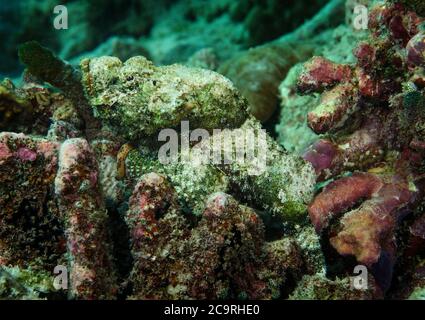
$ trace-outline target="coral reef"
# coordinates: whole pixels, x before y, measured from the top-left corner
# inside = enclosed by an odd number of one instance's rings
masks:
[[[3,278],[3,273],[9,274],[12,269],[14,276],[10,279],[2,279],[2,298],[8,298],[8,292],[13,287],[10,281],[27,281],[33,285],[32,291],[53,276],[52,272],[54,267],[65,262],[64,254],[66,253],[64,229],[62,221],[59,217],[60,212],[53,195],[52,185],[57,167],[57,154],[58,144],[44,139],[36,139],[20,134],[2,132],[0,136],[0,191],[1,195],[0,206],[0,266]],[[9,298],[24,296],[38,297],[35,291],[32,295],[22,288]],[[52,284],[44,286],[51,289]],[[20,175],[11,175],[18,172]]]
[[[80,81],[81,76],[79,72],[69,64],[55,56],[52,52],[35,41],[31,41],[21,45],[19,48],[19,56],[23,64],[25,64],[29,73],[42,81],[46,82],[62,90],[66,96],[72,101],[79,114],[80,118],[84,121],[83,124],[86,130],[95,129],[98,125],[91,112]]]
[[[303,1],[175,1],[127,0],[127,7],[119,11],[119,1],[108,0],[109,28],[104,27],[105,6],[98,1],[68,0],[72,29],[54,34],[46,30],[43,42],[54,49],[57,55],[36,41],[22,43],[17,54],[25,68],[20,79],[4,79],[0,84],[0,299],[290,299],[350,300],[367,299],[423,299],[425,290],[424,262],[425,256],[425,28],[424,7],[420,1],[317,1],[306,9]],[[33,3],[17,34],[9,35],[0,21],[0,32],[11,45],[21,41],[33,16],[35,25],[43,25],[53,3],[49,0],[42,7]],[[360,3],[369,8],[368,30],[355,30],[353,8]],[[57,266],[65,268],[68,288],[57,286]],[[0,5],[0,13],[9,12],[14,20],[19,4]],[[18,67],[8,58],[10,76],[15,77]],[[358,288],[359,269],[366,272]],[[28,36],[32,37],[40,31],[34,28]],[[313,18],[300,24],[323,6]]]
[[[189,229],[185,218],[180,212],[175,192],[163,176],[153,173],[143,175],[136,186],[131,198],[126,218],[129,224],[132,237],[132,251],[135,261],[130,280],[133,284],[133,298],[144,299],[184,299],[191,298],[204,299],[233,298],[256,299],[279,298],[281,288],[285,286],[286,279],[290,276],[298,278],[303,262],[299,254],[299,249],[293,240],[283,239],[269,243],[264,241],[264,228],[260,219],[252,209],[240,205],[231,197],[223,193],[212,194],[206,203],[202,218],[194,228]]]
[[[226,297],[239,297],[276,298],[282,295],[281,288],[288,271],[290,280],[294,278],[304,260],[295,240],[281,239],[269,243],[265,243],[263,225],[254,210],[240,205],[223,191],[229,191],[244,201],[280,216],[285,223],[303,220],[314,188],[315,174],[313,167],[299,157],[289,155],[274,142],[262,129],[258,121],[247,116],[246,102],[226,78],[213,72],[176,65],[168,67],[156,67],[144,57],[134,57],[123,64],[116,58],[106,57],[82,61],[82,81],[88,100],[82,93],[77,70],[55,57],[51,52],[35,43],[22,45],[20,51],[22,59],[28,66],[28,82],[35,76],[68,92],[69,99],[63,99],[57,108],[51,108],[53,121],[48,131],[49,140],[41,140],[12,133],[4,133],[6,139],[1,148],[2,165],[6,166],[14,157],[26,162],[38,164],[37,170],[47,170],[49,179],[43,179],[47,189],[39,189],[41,199],[36,205],[37,210],[44,210],[47,195],[51,198],[62,239],[50,239],[49,245],[54,247],[60,242],[62,250],[59,259],[69,267],[70,279],[69,299],[113,299],[124,289],[115,277],[117,264],[111,255],[114,250],[109,231],[109,220],[106,203],[112,208],[119,205],[146,170],[163,171],[178,191],[167,191],[167,197],[173,196],[175,204],[167,209],[179,212],[180,225],[171,225],[178,234],[184,230],[193,237],[184,246],[189,250],[181,259],[187,262],[189,256],[194,259],[215,250],[217,255],[207,268],[214,270],[222,267],[228,279],[221,284],[221,276],[213,272],[208,283],[218,287],[213,290],[201,280],[206,270],[200,270],[199,278],[170,289],[171,297],[213,298]],[[187,120],[212,131],[214,135],[190,147],[191,162],[163,165],[157,158],[157,143],[152,144],[153,134],[164,128],[178,126],[176,121]],[[157,226],[150,212],[140,212],[138,205],[139,193],[143,194],[139,183],[129,203],[127,222],[133,247],[133,271],[129,281],[135,284],[134,297],[150,297],[149,286],[140,285],[139,254],[134,246],[139,246],[139,233],[151,237],[157,236]],[[234,265],[222,266],[220,255],[229,242],[221,243],[222,233],[228,232],[230,238],[239,239],[232,226],[241,227],[244,223],[249,230],[251,222],[258,224],[243,244],[247,246],[239,256],[239,245],[229,252],[229,259],[249,259],[234,271]],[[259,162],[262,150],[254,152],[255,157],[243,163],[230,161],[236,156],[233,146],[245,144],[245,131],[250,131],[269,149],[265,164]],[[82,126],[85,113],[92,119],[90,110],[77,110],[72,106],[80,100],[80,109],[90,104],[95,116],[101,120],[104,128],[85,130],[72,132],[73,124]],[[6,266],[15,267],[18,262],[13,260],[20,249],[7,242],[7,233],[2,241],[2,261]],[[191,231],[181,211],[200,214],[198,225]],[[196,247],[200,239],[208,237],[214,231],[217,238],[211,245],[217,249]],[[212,166],[203,162],[216,152],[220,152],[220,161]],[[50,161],[36,163],[39,147]],[[230,206],[215,208],[212,198],[221,199]],[[9,204],[11,215],[19,210],[15,207],[24,200],[15,196],[16,206]],[[223,223],[223,232],[214,230],[209,224]],[[8,139],[16,136],[24,141],[12,146]],[[15,192],[20,188],[11,181],[6,189]],[[215,140],[232,140],[230,145],[216,145]],[[190,292],[179,295],[179,289],[190,286]],[[217,212],[219,221],[209,216],[208,211]],[[48,273],[52,265],[44,266],[34,263]],[[121,104],[107,103],[119,96]],[[45,247],[46,255],[52,257],[52,249]],[[174,235],[167,225],[166,238]],[[11,170],[19,174],[23,168],[18,167]],[[5,221],[5,230],[14,224]],[[163,270],[161,277],[172,276]],[[131,218],[133,214],[138,214],[135,223]],[[122,144],[130,139],[137,148],[128,143]],[[181,149],[179,157],[183,158],[185,150]],[[179,236],[171,243],[183,241]],[[151,293],[156,297],[167,297],[157,293]],[[34,178],[44,176],[37,171]],[[27,238],[31,245],[36,245],[31,238]],[[246,270],[251,270],[249,276],[245,279]],[[26,194],[35,186],[30,184]],[[140,97],[147,105],[140,104]],[[89,143],[84,136],[92,138]],[[168,92],[170,99],[164,99]],[[148,246],[151,251],[157,247]],[[143,268],[148,268],[143,260]]]
[[[319,137],[307,125],[307,116],[319,103],[320,96],[316,95],[297,95],[297,82],[303,70],[303,64],[299,63],[292,67],[288,73],[285,79],[280,85],[279,90],[281,103],[280,120],[275,129],[279,135],[278,140],[288,151],[300,154]],[[317,44],[312,55],[319,56],[324,56],[335,62],[343,64],[351,64],[355,62],[355,58],[352,52],[356,43],[365,38],[365,32],[356,31],[348,25],[342,25],[328,31],[323,31],[311,40]],[[348,11],[345,16],[349,16],[352,12]]]
[[[354,52],[357,62],[353,64],[338,64],[321,57],[314,57],[305,64],[297,83],[297,89],[300,94],[321,93],[319,104],[308,114],[307,123],[316,134],[326,134],[308,149],[304,156],[315,168],[319,180],[332,179],[310,204],[309,213],[316,230],[329,240],[332,247],[342,256],[354,256],[357,262],[367,266],[373,273],[378,285],[384,292],[390,288],[393,271],[401,245],[396,236],[402,221],[419,210],[424,195],[423,156],[421,152],[421,142],[424,138],[423,97],[421,47],[420,42],[422,17],[398,3],[392,5],[376,5],[370,12],[370,33],[367,39],[359,43]],[[345,178],[340,176],[349,173]]]
[[[78,113],[73,102],[65,97],[62,93],[55,92],[39,83],[26,73],[23,87],[17,87],[10,79],[5,79],[0,86],[0,119],[2,119],[0,123],[0,130],[5,131],[20,132],[28,134],[41,135],[46,135],[50,127],[52,119],[54,122],[65,121],[69,123],[69,127],[72,127],[75,132],[83,127],[83,123],[77,114]]]
[[[57,215],[58,210],[52,198],[51,187],[57,165],[56,151],[58,147],[56,143],[43,139],[36,140],[22,134],[10,133],[0,133],[1,196],[1,206],[1,260],[2,264],[15,263],[13,264],[29,263],[33,260],[46,260],[42,263],[52,263],[51,259],[58,259],[61,253],[60,248],[49,242],[49,237],[61,239],[60,232],[54,236],[48,234],[49,225],[60,227]],[[9,172],[23,172],[19,177],[12,176]],[[29,218],[34,215],[33,219]]]
[[[51,274],[46,272],[36,272],[30,268],[28,269],[22,269],[18,267],[12,267],[0,266],[0,299],[4,300],[6,299],[15,300],[19,299],[36,300],[44,299],[53,293],[57,291],[53,286],[54,280]]]

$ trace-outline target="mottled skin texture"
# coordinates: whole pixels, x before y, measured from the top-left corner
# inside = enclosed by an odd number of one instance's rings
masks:
[[[307,205],[311,199],[315,183],[315,176],[313,168],[309,163],[296,156],[289,154],[284,150],[270,137],[265,133],[263,138],[268,150],[262,154],[266,158],[252,159],[246,157],[243,163],[236,162],[234,145],[241,146],[245,144],[244,138],[245,132],[254,132],[256,137],[260,137],[259,132],[261,127],[258,121],[251,118],[244,123],[241,128],[221,131],[198,143],[190,149],[191,161],[173,163],[164,166],[158,162],[156,150],[150,158],[143,149],[132,151],[127,162],[127,177],[133,180],[142,174],[147,173],[153,170],[166,174],[176,189],[181,200],[185,203],[198,215],[202,212],[205,200],[213,192],[226,192],[241,198],[252,206],[260,208],[283,218],[285,222],[292,223],[301,220],[305,217]],[[233,139],[232,149],[224,145],[218,145],[213,141],[225,141],[225,139]],[[212,163],[209,155],[218,153],[222,156],[217,163]],[[180,152],[179,159],[183,157]],[[224,160],[230,160],[227,164]],[[257,149],[258,144],[254,144]]]
[[[230,81],[222,76],[212,71],[176,65],[157,67],[151,62],[142,56],[131,58],[123,63],[118,58],[110,57],[102,57],[81,61],[84,88],[97,117],[109,124],[120,134],[131,140],[138,141],[148,135],[157,134],[160,129],[179,127],[181,120],[188,120],[193,128],[203,128],[209,130],[226,127],[232,128],[241,126],[248,114],[246,100],[240,96],[236,89]]]

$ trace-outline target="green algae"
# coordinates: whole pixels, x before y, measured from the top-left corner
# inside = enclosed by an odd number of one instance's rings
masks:
[[[10,267],[2,266],[0,269],[0,299],[29,299],[33,300],[44,299],[47,295],[52,294],[57,291],[54,287],[54,277],[46,272],[45,271],[35,270],[31,268]]]

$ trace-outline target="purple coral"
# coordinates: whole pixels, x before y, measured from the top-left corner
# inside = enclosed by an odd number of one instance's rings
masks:
[[[407,48],[407,57],[408,61],[411,65],[416,66],[422,67],[425,66],[425,35],[424,33],[420,33],[415,36],[411,38],[407,45],[406,50]]]

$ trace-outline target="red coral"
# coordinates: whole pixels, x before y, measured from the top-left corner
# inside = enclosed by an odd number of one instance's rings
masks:
[[[308,114],[308,124],[313,131],[318,134],[323,133],[340,128],[344,125],[345,121],[349,119],[349,115],[357,110],[358,106],[358,102],[356,89],[353,85],[343,84],[335,87],[322,95],[320,105],[313,111]]]
[[[409,206],[416,200],[417,192],[409,190],[409,184],[405,181],[400,182],[396,181],[383,184],[370,200],[365,201],[359,208],[345,215],[341,220],[342,229],[336,236],[330,239],[331,243],[341,255],[352,255],[356,256],[358,262],[362,263],[370,267],[377,262],[382,254],[382,250],[390,251],[394,259],[395,242],[394,235],[394,231],[398,224],[408,212]]]
[[[322,57],[314,57],[304,65],[304,71],[301,75],[298,81],[297,88],[300,93],[321,92],[326,89],[332,88],[334,86],[339,83],[349,82],[352,77],[352,72],[350,66],[337,64],[329,60]]]
[[[361,200],[366,199],[370,199],[375,192],[382,187],[382,181],[376,176],[368,173],[356,173],[351,176],[337,180],[326,186],[322,192],[313,200],[308,209],[311,220],[317,232],[320,232],[327,227],[329,222],[334,216],[342,214],[357,204]]]
[[[309,207],[310,218],[318,233],[327,230],[323,237],[328,237],[331,244],[341,256],[354,256],[358,262],[368,266],[384,291],[389,287],[398,245],[395,234],[405,216],[417,210],[424,196],[422,183],[424,170],[423,149],[425,121],[423,115],[423,73],[419,67],[423,65],[424,57],[423,34],[419,32],[419,25],[423,20],[413,12],[405,9],[401,4],[387,4],[372,9],[370,17],[371,36],[353,51],[358,60],[355,66],[338,65],[323,59],[315,57],[306,64],[298,83],[298,92],[305,93],[324,91],[320,105],[308,115],[308,124],[315,132],[328,135],[315,143],[304,153],[304,158],[312,163],[320,180],[332,178],[337,179],[318,194]],[[358,172],[348,177],[338,178],[340,174],[358,170],[371,171],[367,173]],[[422,229],[415,224],[410,230],[420,234]]]

